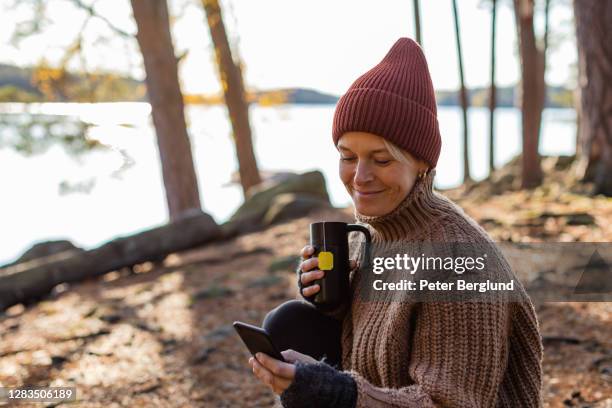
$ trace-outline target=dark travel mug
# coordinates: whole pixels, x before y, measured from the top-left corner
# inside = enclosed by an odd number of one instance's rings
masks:
[[[349,261],[348,236],[349,232],[354,231],[363,233],[366,239],[365,246],[365,254],[368,255],[370,249],[371,237],[367,228],[360,225],[341,222],[318,222],[310,224],[310,243],[315,250],[312,256],[319,258],[319,269],[324,271],[324,277],[313,282],[313,284],[319,284],[320,290],[316,295],[307,298],[318,305],[337,307],[348,299],[350,266]]]

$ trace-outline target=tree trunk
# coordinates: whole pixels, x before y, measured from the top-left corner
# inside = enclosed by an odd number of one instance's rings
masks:
[[[458,58],[460,85],[460,101],[462,109],[463,123],[463,155],[464,171],[463,182],[471,181],[472,180],[470,172],[469,157],[469,138],[468,119],[467,117],[468,101],[467,93],[465,85],[464,76],[462,52],[460,34],[459,20],[456,0],[452,0],[454,20],[456,39],[456,45]]]
[[[170,220],[178,219],[185,211],[201,208],[198,186],[193,161],[189,137],[186,129],[183,100],[178,78],[177,65],[170,30],[166,0],[130,0],[138,29],[137,39],[143,56],[148,96],[152,109],[153,122],[155,126]]]
[[[521,76],[520,103],[522,111],[522,138],[523,142],[522,165],[522,188],[534,188],[542,183],[542,172],[538,148],[545,89],[543,52],[537,46],[534,28],[534,0],[514,0],[514,5],[519,41],[519,49],[521,60]]]
[[[234,61],[227,36],[218,0],[201,0],[207,16],[207,21],[214,46],[217,65],[226,104],[228,109],[233,131],[237,154],[241,184],[246,198],[249,189],[255,185],[259,184],[261,180],[253,148],[251,129],[249,121],[249,106],[246,99],[241,69],[239,65]]]
[[[543,63],[544,69],[546,72],[546,60],[549,43],[550,19],[550,0],[545,0],[545,12],[544,10],[545,16],[544,32],[543,45]],[[546,101],[546,86],[544,89],[544,97],[545,95],[544,101]]]
[[[545,75],[547,68],[547,53],[549,45],[550,18],[550,0],[545,0],[545,7],[544,11],[545,15],[544,31],[543,42],[542,56],[543,78],[542,103],[542,110],[544,110],[547,104],[548,95],[546,82]]]
[[[77,282],[123,268],[146,262],[163,260],[168,254],[196,247],[220,238],[224,238],[223,231],[210,216],[198,210],[184,214],[169,224],[130,236],[118,238],[97,248],[86,251],[72,249],[44,257],[35,259],[0,269],[0,311],[14,304],[35,299],[48,293],[58,284]]]
[[[494,157],[494,144],[495,138],[494,119],[496,104],[496,83],[495,79],[496,73],[496,24],[497,0],[492,0],[491,41],[491,76],[490,81],[489,104],[489,108],[490,112],[489,121],[490,132],[489,137],[489,173],[492,174],[495,168]]]
[[[422,38],[421,21],[420,16],[420,11],[419,0],[413,0],[414,20],[415,27],[416,41],[421,47],[423,47]]]
[[[612,197],[612,0],[574,0],[574,6],[579,66],[579,99],[578,104],[580,121],[579,134],[579,139],[582,145],[581,151],[587,163],[586,180],[591,173],[594,184],[594,194],[604,194]]]

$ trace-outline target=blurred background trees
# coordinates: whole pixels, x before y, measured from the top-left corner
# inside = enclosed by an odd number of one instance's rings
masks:
[[[245,91],[239,58],[234,58],[228,39],[220,5],[218,0],[201,0],[207,16],[207,23],[214,46],[215,56],[225,102],[227,106],[232,127],[239,169],[240,182],[245,196],[250,188],[260,183],[261,179],[253,148],[251,128],[249,118],[249,108]]]
[[[534,24],[535,0],[514,0],[514,6],[517,25],[519,51],[521,63],[520,104],[522,112],[522,140],[523,144],[522,167],[522,187],[527,188],[532,188],[542,183],[542,171],[540,163],[539,146],[539,138],[544,101],[545,83],[545,71],[544,50],[538,45]]]
[[[156,132],[169,215],[171,220],[177,219],[188,210],[200,210],[200,198],[194,167],[190,143],[185,122],[183,98],[178,78],[177,65],[171,34],[166,0],[131,0],[134,17],[138,28],[137,38],[144,61],[148,98],[152,108],[152,114]]]
[[[456,0],[452,0],[453,13],[455,32],[459,77],[459,84],[460,86],[459,95],[462,112],[463,128],[463,181],[464,183],[472,181],[470,170],[469,147],[469,133],[468,116],[467,112],[469,103],[468,96],[465,84],[465,78],[463,64],[463,56],[461,42],[461,33],[459,19],[459,14]]]
[[[175,219],[186,211],[201,208],[200,196],[184,111],[184,96],[181,90],[178,68],[179,59],[175,54],[171,31],[171,21],[166,0],[134,0],[130,2],[137,29],[136,36],[125,31],[96,11],[95,2],[89,3],[79,0],[70,0],[74,6],[86,12],[87,16],[82,22],[81,33],[92,19],[99,19],[105,22],[114,34],[129,41],[135,37],[141,52],[145,71],[146,96],[151,104],[153,123],[155,128],[168,210],[169,219]],[[12,86],[0,89],[3,100],[34,101],[40,97],[48,101],[73,101],[94,102],[129,97],[139,100],[145,97],[137,82],[111,73],[88,72],[83,63],[83,69],[78,75],[69,71],[66,66],[74,58],[83,58],[83,38],[80,33],[66,50],[58,65],[50,65],[44,57],[32,71],[31,82],[34,93]],[[240,182],[245,196],[248,189],[261,182],[253,147],[249,114],[249,103],[244,87],[239,58],[234,58],[223,21],[221,8],[217,0],[202,0],[200,4],[205,11],[208,26],[215,51],[215,58],[224,98],[228,109],[239,168]],[[36,11],[31,18],[18,22],[14,36],[15,42],[44,31],[48,11],[47,5],[39,0],[28,0]],[[282,103],[284,94],[274,99]],[[274,96],[263,96],[264,102]]]
[[[574,6],[579,65],[578,94],[577,106],[579,118],[578,134],[579,148],[585,164],[584,180],[595,182],[594,193],[612,196],[612,0],[574,0]]]
[[[190,124],[186,123],[185,103],[223,103],[227,109],[242,196],[246,199],[251,188],[261,183],[262,176],[255,153],[249,104],[256,103],[262,106],[290,103],[301,98],[309,103],[323,100],[320,94],[302,89],[273,89],[265,93],[246,89],[243,74],[244,64],[224,22],[223,3],[218,0],[183,0],[180,8],[196,7],[202,10],[206,20],[202,25],[209,32],[212,44],[211,55],[215,63],[221,92],[219,96],[183,95],[181,89],[180,64],[189,49],[177,57],[171,33],[173,22],[185,15],[172,16],[167,1],[150,1],[130,0],[137,34],[119,26],[99,12],[97,1],[69,0],[70,4],[85,12],[86,19],[78,22],[81,29],[75,38],[69,41],[58,63],[51,63],[44,56],[34,67],[23,67],[9,85],[0,88],[0,99],[7,101],[59,101],[92,102],[122,100],[149,100],[156,135],[169,218],[175,218],[185,211],[202,207],[189,133]],[[498,105],[503,107],[512,105],[513,87],[496,87],[496,52],[510,53],[508,49],[496,50],[496,40],[499,11],[511,8],[514,14],[520,75],[516,88],[521,127],[521,186],[532,189],[542,183],[543,171],[540,162],[540,139],[543,111],[547,102],[571,99],[567,89],[553,89],[547,99],[546,72],[546,52],[549,46],[549,16],[553,7],[570,7],[569,0],[482,0],[481,4],[491,8],[490,81],[488,89],[467,89],[466,78],[469,74],[469,64],[464,65],[460,2],[452,1],[448,8],[452,11],[458,66],[458,87],[456,92],[439,92],[438,102],[444,105],[449,94],[460,107],[462,141],[459,146],[465,182],[473,178],[468,141],[475,138],[469,131],[470,106],[488,106],[488,173],[495,169],[495,113]],[[610,140],[609,78],[610,52],[604,44],[609,44],[611,22],[609,1],[592,2],[575,0],[573,5],[579,60],[577,112],[579,116],[577,154],[584,159],[584,181],[596,183],[593,192],[610,195],[609,178],[612,167]],[[137,41],[146,75],[144,83],[119,73],[90,71],[83,61],[81,71],[67,68],[70,62],[82,60],[85,46],[82,33],[91,21],[98,19],[115,35],[129,42]],[[49,23],[46,16],[49,4],[40,0],[26,0],[33,11],[32,18],[16,23],[15,38],[25,38],[43,32]],[[420,0],[413,0],[408,7],[412,13],[414,29],[406,29],[423,46],[423,30],[427,25]],[[31,145],[41,138],[24,137],[21,151],[37,151]],[[324,95],[329,105],[337,99],[332,95]],[[31,127],[19,124],[20,132],[28,132]],[[0,66],[0,74],[14,68]],[[98,144],[80,143],[85,148]]]
[[[493,172],[495,168],[495,120],[495,112],[497,96],[496,93],[496,39],[497,17],[497,12],[498,0],[491,0],[491,39],[490,62],[490,79],[489,102],[489,173]]]
[[[420,9],[419,0],[413,0],[413,9],[415,32],[415,39],[417,43],[423,47],[422,36],[421,24]]]

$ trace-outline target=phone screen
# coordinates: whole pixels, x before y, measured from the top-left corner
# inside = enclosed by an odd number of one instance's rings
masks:
[[[269,335],[264,329],[241,322],[234,322],[233,326],[253,356],[257,353],[261,352],[281,361],[285,361],[282,355],[274,345]]]

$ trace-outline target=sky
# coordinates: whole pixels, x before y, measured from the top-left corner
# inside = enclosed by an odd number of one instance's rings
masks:
[[[306,87],[338,95],[343,94],[356,78],[378,63],[399,37],[414,37],[412,0],[220,0],[231,41],[245,64],[245,82],[249,88],[266,89],[285,87]],[[101,19],[93,19],[83,28],[86,13],[76,9],[70,0],[47,0],[49,21],[42,34],[24,39],[16,46],[9,41],[19,21],[25,20],[33,13],[32,0],[0,0],[0,62],[24,66],[34,64],[42,58],[52,63],[59,61],[67,45],[81,32],[85,43],[83,59],[73,58],[69,67],[116,71],[144,79],[142,62],[135,39],[126,39],[114,34]],[[197,0],[168,0],[173,22],[172,31],[177,55],[187,52],[179,67],[183,93],[217,93],[220,88],[212,57],[212,44],[201,6]],[[423,44],[435,89],[457,89],[459,85],[451,0],[421,0]],[[490,11],[483,0],[458,0],[466,82],[469,87],[488,86],[490,74]],[[547,80],[550,85],[573,85],[576,58],[571,7],[564,0],[553,0],[551,19],[551,49],[548,55]],[[498,12],[497,47],[497,81],[499,85],[511,85],[517,82],[519,72],[514,17],[508,1],[502,1]],[[96,2],[95,9],[116,26],[130,33],[137,32],[128,0],[105,0]],[[536,31],[542,33],[543,19],[540,14],[536,22]]]

